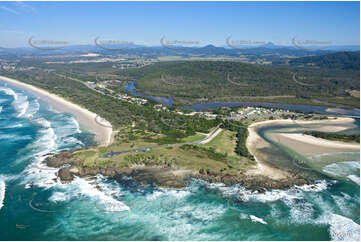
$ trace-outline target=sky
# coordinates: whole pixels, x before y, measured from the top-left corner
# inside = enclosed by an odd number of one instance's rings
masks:
[[[354,2],[0,2],[0,47],[29,47],[28,41],[31,36],[34,40],[59,41],[66,42],[71,45],[82,44],[94,44],[94,39],[98,37],[103,40],[124,41],[144,45],[159,45],[162,37],[167,41],[186,41],[196,43],[200,46],[211,44],[218,46],[225,46],[228,36],[233,41],[270,42],[280,45],[291,45],[293,36],[299,40],[321,42],[333,45],[360,45],[360,2]]]

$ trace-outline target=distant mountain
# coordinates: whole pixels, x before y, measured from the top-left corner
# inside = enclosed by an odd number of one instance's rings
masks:
[[[208,45],[201,47],[179,47],[169,48],[162,46],[145,46],[132,44],[114,45],[104,46],[100,45],[79,45],[67,46],[54,50],[42,50],[30,47],[20,48],[6,48],[1,51],[1,55],[12,55],[16,56],[23,55],[38,55],[42,56],[53,55],[77,54],[96,53],[106,55],[113,55],[124,54],[142,56],[150,58],[155,58],[161,56],[173,56],[192,57],[196,56],[201,57],[238,57],[241,55],[247,55],[255,58],[262,55],[262,58],[267,58],[273,62],[273,58],[279,56],[292,56],[301,57],[313,55],[322,55],[336,52],[332,50],[313,50],[301,49],[294,46],[282,46],[276,45],[271,42],[269,42],[263,45],[244,46],[241,48],[221,47],[212,45]]]
[[[348,69],[359,70],[360,68],[360,52],[337,52],[339,53],[335,53],[318,56],[302,57],[295,59],[294,59],[289,62],[290,65],[301,66],[299,65],[306,66],[315,66],[323,68],[336,69],[342,69],[346,70]]]
[[[207,45],[203,47],[201,47],[201,49],[205,49],[212,50],[221,48],[223,47],[217,47],[213,45],[209,44],[211,45]]]
[[[283,46],[278,46],[271,42],[269,42],[265,44],[259,47],[261,47],[271,49],[277,49],[286,48]]]
[[[324,50],[340,51],[360,51],[360,46],[358,45],[340,45],[338,46],[329,46],[323,49],[326,49]]]

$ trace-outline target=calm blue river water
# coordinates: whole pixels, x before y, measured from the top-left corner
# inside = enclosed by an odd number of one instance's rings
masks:
[[[331,110],[327,107],[322,106],[306,105],[301,105],[283,104],[277,103],[255,102],[247,102],[243,101],[241,102],[206,102],[195,104],[191,106],[184,106],[184,108],[192,109],[196,111],[216,109],[222,107],[237,107],[241,106],[245,107],[252,106],[260,106],[270,108],[276,108],[288,110],[293,111],[299,111],[307,113],[315,113],[329,115],[336,115],[340,116],[344,115],[349,116],[360,116],[360,109],[345,109],[339,108]],[[174,101],[172,97],[161,97],[146,95],[136,90],[134,81],[126,85],[125,90],[131,93],[131,94],[140,96],[151,99],[164,105],[168,106],[172,106]]]

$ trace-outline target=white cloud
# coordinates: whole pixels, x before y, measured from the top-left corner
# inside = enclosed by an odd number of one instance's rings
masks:
[[[1,9],[8,12],[18,15],[19,13],[16,11],[10,8],[4,6],[0,6],[0,10]]]
[[[20,1],[15,1],[14,4],[15,5],[25,11],[30,12],[36,13],[37,12],[35,7],[32,6],[24,3]]]

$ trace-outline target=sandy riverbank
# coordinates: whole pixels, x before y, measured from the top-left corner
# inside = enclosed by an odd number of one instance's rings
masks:
[[[84,108],[70,102],[54,94],[52,94],[42,89],[33,86],[8,77],[0,76],[0,80],[4,81],[13,85],[27,90],[33,93],[40,98],[46,102],[50,104],[50,106],[56,110],[61,112],[65,112],[73,115],[77,120],[80,123],[81,127],[95,134],[95,139],[100,146],[108,146],[111,142],[112,130],[111,126],[109,122],[99,117],[95,113],[91,112]]]
[[[266,125],[276,121],[266,121],[255,123],[249,126],[248,131],[249,131],[249,135],[246,142],[246,145],[249,151],[255,158],[258,164],[255,169],[251,169],[247,171],[247,175],[255,176],[259,175],[263,175],[270,178],[275,180],[279,180],[286,179],[292,176],[291,174],[283,170],[274,167],[267,163],[268,158],[267,154],[263,152],[258,152],[267,148],[271,145],[261,137],[257,132],[257,128],[263,126],[261,125]],[[282,121],[284,120],[279,120]]]
[[[309,121],[297,120],[286,119],[282,120],[270,120],[254,123],[248,127],[251,129],[272,126],[290,125],[294,124],[295,125],[299,125],[298,129],[299,128],[304,128],[301,126],[306,125],[315,125],[313,126],[307,126],[308,129],[316,130],[322,132],[337,132],[356,127],[354,123],[355,120],[353,118],[343,117],[336,117],[338,118],[333,118],[322,120],[313,120]]]
[[[352,144],[325,140],[306,135],[300,134],[306,130],[314,130],[324,132],[334,132],[356,127],[354,124],[354,119],[350,118],[332,118],[327,120],[297,121],[297,123],[293,120],[273,120],[258,122],[251,125],[248,127],[249,135],[247,141],[247,146],[249,150],[255,157],[259,165],[258,170],[249,171],[254,174],[261,174],[278,179],[288,175],[284,171],[271,167],[267,164],[268,157],[266,152],[262,152],[271,147],[270,143],[263,139],[258,133],[258,129],[266,127],[289,125],[297,124],[301,125],[295,128],[290,128],[289,130],[301,132],[293,134],[285,133],[273,133],[269,134],[269,138],[284,145],[301,154],[307,156],[311,155],[335,152],[349,152],[360,151],[360,144]],[[312,123],[312,126],[308,127],[302,125],[307,125]]]
[[[347,143],[336,141],[332,141],[314,137],[309,135],[305,135],[301,133],[280,133],[276,134],[274,133],[269,135],[270,138],[280,143],[305,156],[309,156],[328,153],[343,152],[360,152],[360,145],[355,143]]]

